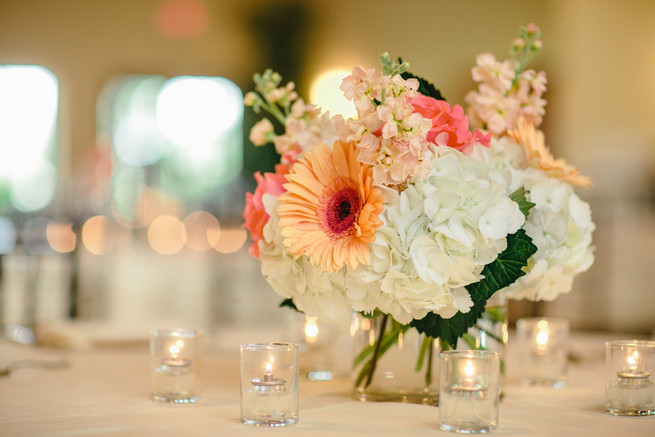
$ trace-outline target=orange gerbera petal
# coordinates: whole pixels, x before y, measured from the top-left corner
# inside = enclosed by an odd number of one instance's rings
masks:
[[[546,146],[543,132],[539,130],[531,123],[521,117],[517,123],[517,127],[513,130],[508,131],[509,136],[523,147],[528,165],[543,170],[552,177],[559,179],[572,185],[588,188],[592,186],[591,180],[587,177],[581,175],[578,169],[573,166],[568,164],[562,159],[555,159]]]
[[[281,234],[285,237],[284,244],[295,257],[307,255],[312,263],[321,266],[326,272],[336,272],[345,265],[353,269],[360,263],[369,264],[371,251],[367,245],[375,240],[375,231],[382,223],[379,216],[383,209],[384,197],[379,189],[374,186],[372,180],[372,167],[358,162],[355,144],[336,141],[331,149],[327,144],[321,144],[295,163],[287,177],[286,192],[279,197],[278,215]]]

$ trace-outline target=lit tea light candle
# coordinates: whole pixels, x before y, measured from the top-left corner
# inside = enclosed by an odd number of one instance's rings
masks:
[[[545,354],[548,347],[548,341],[549,337],[548,330],[548,326],[547,322],[542,320],[538,324],[537,326],[539,330],[535,338],[536,342],[537,350],[537,354],[541,355]]]
[[[638,369],[638,362],[639,356],[638,351],[635,351],[626,357],[627,368],[617,372],[617,379],[614,384],[614,390],[612,401],[617,408],[630,409],[653,408],[654,396],[653,386],[649,379],[650,372]]]
[[[310,344],[316,343],[318,338],[319,330],[317,322],[317,317],[306,317],[305,328],[304,330],[305,334],[305,341]]]
[[[568,322],[561,319],[548,319],[528,318],[517,321],[517,333],[522,346],[521,357],[522,381],[531,385],[543,385],[561,388],[565,385],[567,369],[567,361],[566,340],[568,336]]]
[[[170,357],[162,362],[163,365],[173,369],[177,369],[187,367],[190,365],[190,360],[184,359],[180,359],[181,352],[184,347],[184,343],[182,339],[178,340],[172,345],[169,348]]]
[[[202,353],[203,335],[201,331],[178,329],[173,330],[160,330],[151,332],[151,357],[153,368],[152,377],[153,397],[157,400],[178,403],[191,403],[199,400],[201,388]]]
[[[464,379],[458,384],[452,385],[451,390],[456,394],[463,397],[470,397],[473,395],[477,395],[487,390],[487,386],[479,383],[476,380],[476,368],[471,360],[466,360],[463,369]]]
[[[253,386],[254,393],[259,394],[265,393],[269,393],[282,392],[286,390],[285,385],[287,380],[283,378],[275,378],[273,374],[272,364],[270,361],[266,363],[265,367],[264,378],[254,378],[250,381]]]
[[[444,430],[465,433],[487,432],[497,427],[499,367],[498,355],[489,351],[449,351],[441,353],[441,390],[439,404],[440,429]]]
[[[255,343],[241,345],[242,360],[241,365],[241,419],[244,424],[258,426],[283,426],[298,422],[298,400],[297,383],[298,379],[297,356],[297,345],[286,343]]]

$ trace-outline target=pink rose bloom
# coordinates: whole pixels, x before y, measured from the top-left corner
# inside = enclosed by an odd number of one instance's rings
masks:
[[[263,233],[263,229],[270,217],[266,212],[262,200],[263,193],[278,196],[286,191],[283,186],[287,181],[284,175],[289,172],[289,167],[283,164],[279,164],[275,166],[276,173],[265,173],[262,175],[259,171],[254,174],[257,184],[254,194],[250,193],[246,193],[246,205],[243,213],[243,217],[245,221],[243,225],[250,233],[251,238],[253,242],[249,249],[249,254],[255,258],[259,258],[260,254],[258,242],[262,237]]]
[[[491,134],[484,135],[476,129],[473,133],[468,130],[468,119],[461,106],[455,105],[451,107],[446,101],[440,100],[425,96],[421,95],[409,100],[415,112],[432,121],[432,128],[428,131],[427,140],[432,143],[438,145],[445,145],[460,150],[472,143],[476,142],[488,147],[490,142]]]

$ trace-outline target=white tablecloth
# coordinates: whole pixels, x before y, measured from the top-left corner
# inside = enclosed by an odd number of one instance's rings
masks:
[[[238,342],[222,341],[224,346],[209,348],[205,356],[204,398],[201,403],[190,405],[157,403],[150,399],[149,358],[147,345],[73,352],[18,345],[0,339],[0,364],[23,358],[69,359],[70,367],[65,369],[22,369],[0,379],[0,436],[260,436],[267,435],[304,436],[415,436],[448,435],[437,428],[438,408],[429,406],[395,403],[369,403],[352,400],[350,381],[344,378],[326,382],[300,381],[300,423],[284,428],[252,428],[240,424]],[[577,358],[570,367],[568,386],[561,390],[519,386],[510,380],[505,388],[506,395],[500,404],[499,427],[493,436],[655,436],[655,417],[617,417],[604,413],[604,336],[575,334],[571,349]],[[511,344],[508,367],[511,374]]]

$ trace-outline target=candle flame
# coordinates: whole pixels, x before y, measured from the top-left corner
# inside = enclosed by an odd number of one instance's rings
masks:
[[[549,335],[548,330],[540,330],[537,335],[536,337],[536,341],[540,349],[545,347],[547,344],[549,339]]]
[[[473,361],[467,361],[465,366],[464,369],[464,373],[467,378],[471,378],[474,376],[475,370],[474,366],[472,362]]]
[[[180,348],[176,345],[175,344],[170,346],[169,351],[171,355],[172,358],[178,358],[180,352]]]
[[[319,330],[317,323],[317,317],[307,317],[305,327],[305,338],[308,343],[312,343],[316,342]]]
[[[269,362],[267,362],[265,366],[265,375],[271,375],[272,373],[272,364]]]
[[[628,356],[627,358],[628,364],[630,370],[636,370],[637,366],[638,353],[635,351],[632,356]]]

